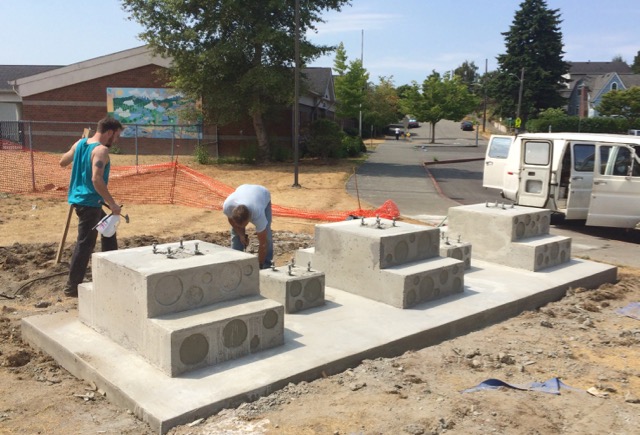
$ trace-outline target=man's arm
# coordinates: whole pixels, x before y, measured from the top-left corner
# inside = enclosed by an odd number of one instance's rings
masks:
[[[260,267],[262,267],[266,258],[267,250],[267,230],[265,229],[264,231],[256,233],[259,242],[258,255],[259,263]]]
[[[71,148],[65,153],[64,153],[59,162],[60,167],[65,167],[72,163],[74,158],[74,154],[77,146],[80,140],[76,142],[71,146]]]
[[[246,234],[246,227],[241,226],[236,224],[234,220],[228,217],[229,224],[231,225],[235,232],[239,237],[241,241],[245,247],[248,245],[248,237]]]
[[[122,209],[115,201],[109,191],[106,183],[105,183],[103,178],[104,174],[104,169],[109,161],[108,148],[102,145],[100,145],[93,150],[91,159],[92,161],[92,183],[97,193],[102,197],[106,204],[110,207],[111,211],[114,215],[120,215]]]

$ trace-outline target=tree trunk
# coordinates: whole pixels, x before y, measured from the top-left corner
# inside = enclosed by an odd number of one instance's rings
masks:
[[[431,139],[430,143],[433,144],[435,143],[435,129],[436,123],[432,122],[431,122]]]
[[[258,161],[268,161],[270,158],[270,147],[266,130],[262,114],[258,112],[254,112],[252,116],[254,129],[255,131],[258,144],[258,155],[257,157]]]

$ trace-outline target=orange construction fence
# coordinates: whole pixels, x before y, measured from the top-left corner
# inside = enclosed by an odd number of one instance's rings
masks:
[[[112,166],[110,172],[109,189],[122,203],[141,204],[173,204],[205,209],[220,210],[226,197],[233,192],[234,188],[176,162],[159,164],[131,166]],[[59,156],[42,152],[15,150],[0,150],[0,191],[10,193],[66,199],[69,180],[69,171],[58,166]],[[382,206],[374,210],[323,211],[293,208],[272,204],[273,216],[294,217],[324,221],[335,221],[346,220],[349,216],[362,217],[378,217],[390,219],[399,217],[399,209],[393,201],[387,200]]]

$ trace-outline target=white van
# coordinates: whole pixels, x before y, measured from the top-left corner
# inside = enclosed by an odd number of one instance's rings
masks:
[[[636,136],[640,136],[640,129],[630,129],[629,131],[628,129],[628,134],[631,135]]]
[[[528,133],[515,136],[492,135],[486,151],[483,187],[500,189],[503,197],[519,205],[544,208],[561,213],[569,220],[586,220],[586,225],[628,228],[635,228],[640,219],[640,136],[578,133]]]

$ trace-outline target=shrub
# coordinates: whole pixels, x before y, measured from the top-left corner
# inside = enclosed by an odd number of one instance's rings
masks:
[[[364,151],[366,151],[366,147],[360,137],[354,137],[345,135],[342,139],[342,157],[356,157],[360,155]]]
[[[208,150],[204,144],[200,143],[201,144],[196,145],[194,152],[194,157],[196,162],[200,164],[205,164],[205,165],[209,163],[210,158]]]
[[[341,157],[342,139],[343,134],[338,124],[328,119],[318,119],[312,123],[309,138],[306,149],[309,155],[313,157],[320,157],[325,159],[332,158],[337,158]]]

